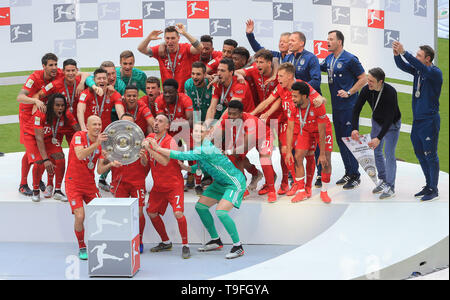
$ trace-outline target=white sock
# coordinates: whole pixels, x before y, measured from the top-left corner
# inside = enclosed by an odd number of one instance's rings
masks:
[[[182,246],[185,246],[189,248],[189,244],[182,244]]]
[[[233,243],[233,246],[241,246],[242,244],[242,242],[240,241],[236,243]]]
[[[305,177],[301,177],[303,178],[296,178],[294,179],[298,182],[299,181],[304,180]]]
[[[166,245],[171,243],[171,241],[169,240],[167,241],[162,241],[162,243],[166,244]]]
[[[322,186],[321,191],[323,192],[327,192],[327,183],[322,182]]]

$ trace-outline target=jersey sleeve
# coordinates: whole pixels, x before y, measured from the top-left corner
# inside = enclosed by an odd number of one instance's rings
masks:
[[[153,116],[150,110],[145,104],[145,102],[142,106],[142,116],[147,120],[151,119]]]
[[[157,45],[155,46],[154,46],[150,48],[152,51],[152,56],[150,56],[157,59],[161,58],[159,56],[159,47],[161,46]]]
[[[315,109],[315,114],[317,119],[317,123],[326,123],[328,122],[327,115],[326,111],[325,106],[323,103],[320,107],[316,108]]]
[[[52,82],[48,83],[45,87],[44,86],[41,90],[44,95],[44,96],[48,96],[55,93],[55,84]]]
[[[114,102],[114,105],[122,105],[123,107],[122,96],[120,93],[116,92],[111,95],[111,100],[113,104]]]
[[[164,113],[164,103],[163,103],[164,101],[162,97],[162,95],[155,99],[156,114]]]
[[[32,95],[39,91],[40,87],[38,87],[37,83],[36,85],[37,77],[33,72],[27,79],[25,83],[22,88],[30,93],[28,94],[31,95]]]
[[[237,83],[236,84],[233,88],[233,97],[231,98],[238,98],[242,100],[244,100],[246,95],[246,93],[245,93],[247,88],[245,84]]]
[[[40,111],[38,110],[33,116],[33,128],[36,129],[42,129],[44,128],[45,120],[46,115]]]
[[[201,151],[199,151],[196,147],[196,149],[185,152],[183,152],[172,150],[170,153],[170,158],[180,160],[196,161],[201,159]]]
[[[350,63],[350,69],[352,73],[355,77],[357,77],[364,73],[365,71],[362,65],[359,60],[355,55],[351,60]]]
[[[274,89],[271,94],[271,96],[275,98],[276,99],[281,97],[280,93],[281,87],[281,86],[279,83]]]
[[[80,94],[79,101],[79,103],[83,103],[86,104],[88,100],[89,91],[90,90],[86,89]]]

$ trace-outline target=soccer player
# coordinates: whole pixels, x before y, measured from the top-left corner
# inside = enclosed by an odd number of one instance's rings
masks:
[[[114,63],[110,61],[105,61],[100,65],[99,69],[104,69],[107,73],[108,85],[109,85],[116,91],[123,96],[126,86],[122,79],[118,78],[116,68]],[[103,96],[103,89],[99,87],[95,84],[94,75],[90,75],[86,80],[86,86],[90,88],[99,96]]]
[[[102,131],[102,119],[96,115],[92,115],[87,118],[86,131],[78,131],[74,136],[71,142],[69,150],[68,164],[65,183],[65,188],[68,200],[73,214],[75,218],[74,225],[74,229],[79,247],[79,258],[83,260],[87,259],[86,245],[84,241],[84,224],[85,214],[83,202],[87,204],[93,199],[100,197],[95,181],[94,169],[96,164],[102,153],[101,143],[109,138]],[[97,172],[101,174],[105,172],[105,167],[98,165]],[[118,161],[112,161],[109,166],[119,166]]]
[[[33,95],[33,98],[43,99],[47,99],[48,96],[55,93],[60,93],[64,95],[67,102],[67,109],[76,117],[77,107],[79,99],[80,91],[84,90],[84,83],[86,79],[90,74],[83,72],[79,75],[80,73],[77,67],[76,61],[72,59],[68,59],[63,62],[63,69],[62,69],[64,76],[50,82],[37,93]],[[64,135],[68,144],[69,144],[75,132],[71,126],[62,126],[58,132],[58,139],[62,142]],[[44,198],[50,198],[53,193],[53,175],[48,174],[47,185],[44,194]]]
[[[292,111],[288,121],[287,138],[288,151],[286,156],[287,164],[293,163],[292,150],[294,126],[299,128],[297,138],[295,142],[295,161],[297,166],[296,171],[296,178],[300,178],[300,180],[296,179],[300,192],[290,200],[294,203],[299,202],[311,197],[311,186],[306,187],[304,182],[305,172],[303,166],[303,160],[308,154],[313,157],[316,145],[320,145],[319,163],[323,166],[322,177],[322,188],[320,196],[324,203],[330,203],[331,200],[327,192],[327,185],[329,184],[331,175],[331,156],[333,145],[332,128],[331,123],[326,114],[325,106],[323,103],[320,107],[316,107],[310,98],[311,88],[306,82],[295,82],[292,86],[292,100],[296,109]]]
[[[234,50],[238,45],[238,43],[234,40],[230,39],[226,39],[223,44],[222,53],[222,55],[212,59],[207,65],[207,74],[211,75],[217,73],[219,64],[222,59],[228,58],[232,59],[232,54]]]
[[[191,257],[188,242],[187,223],[184,214],[184,181],[182,175],[180,166],[177,161],[161,154],[163,149],[177,149],[177,145],[175,141],[169,133],[170,121],[168,117],[162,113],[156,116],[154,127],[154,133],[152,133],[143,141],[142,145],[148,152],[152,176],[154,183],[149,195],[148,205],[146,210],[155,229],[161,237],[162,242],[155,247],[151,249],[151,252],[158,252],[172,249],[172,244],[167,234],[164,223],[161,217],[165,212],[169,203],[171,206],[177,221],[182,241],[182,257],[186,259]],[[150,142],[155,140],[155,145]]]
[[[140,90],[145,93],[146,91],[146,83],[147,75],[142,71],[134,67],[135,63],[135,58],[133,52],[129,50],[124,50],[120,55],[120,67],[116,67],[117,78],[122,80],[125,84],[127,86],[131,85],[135,86]]]
[[[213,42],[213,37],[209,35],[205,35],[201,36],[200,41],[203,46],[203,48],[200,54],[193,56],[193,62],[199,61],[205,65],[205,67],[206,67],[208,63],[214,59],[218,59],[220,62],[220,58],[223,56],[222,52],[218,51],[214,51]]]
[[[42,101],[36,98],[32,98],[33,95],[38,92],[50,82],[58,78],[62,78],[64,75],[57,65],[58,59],[56,55],[52,53],[46,53],[41,60],[43,69],[35,71],[27,78],[26,82],[20,91],[17,97],[17,101],[19,102],[19,110],[20,142],[24,145],[24,132],[31,128],[25,128],[31,124],[30,120],[32,116],[32,112],[34,105],[35,105],[39,111],[45,112],[45,99]],[[32,190],[28,187],[27,180],[28,174],[31,164],[28,160],[28,156],[26,152],[22,159],[21,182],[19,188],[19,192],[27,196],[32,196]],[[45,185],[42,181],[39,188],[43,191],[45,190]]]
[[[209,80],[207,79],[206,68],[205,64],[199,61],[193,63],[192,67],[191,78],[185,84],[185,92],[192,100],[194,109],[193,122],[204,122],[206,118],[207,112],[211,102],[212,92],[212,87],[209,86]],[[204,174],[203,180],[201,180],[201,176],[195,174],[195,190],[197,195],[201,195],[203,191],[202,185],[207,185],[211,183],[212,178],[208,174]],[[188,177],[189,180],[189,174]]]
[[[46,198],[53,196],[55,200],[67,201],[67,199],[61,190],[61,186],[65,170],[65,160],[61,145],[62,143],[61,136],[58,135],[58,131],[64,127],[70,126],[74,130],[78,131],[80,128],[74,117],[67,108],[66,99],[64,95],[57,93],[50,96],[47,103],[45,113],[40,111],[36,108],[33,109],[33,114],[29,125],[24,133],[26,152],[29,156],[29,161],[34,162],[33,173],[33,191],[32,200],[36,202],[40,201],[40,192],[39,185],[42,174],[46,169],[48,174],[56,174],[56,178],[55,193],[53,194],[53,182],[49,182],[47,186],[51,186],[51,194]]]
[[[125,112],[133,116],[133,120],[142,130],[145,136],[152,132],[153,128],[154,118],[150,110],[147,106],[143,101],[138,101],[138,97],[139,91],[136,86],[131,85],[126,87],[125,92],[123,98],[123,104],[121,104]]]
[[[124,112],[124,108],[122,102],[122,97],[113,87],[110,83],[111,77],[116,78],[112,75],[107,76],[109,71],[102,69],[97,69],[94,73],[95,86],[100,89],[100,91],[94,88],[89,88],[81,93],[77,111],[78,120],[82,130],[86,130],[86,125],[85,120],[91,115],[97,115],[102,119],[103,131],[109,124],[113,122],[112,118],[113,118],[112,110],[115,109],[120,117]],[[110,191],[110,187],[106,180],[109,171],[99,177],[99,184],[100,188],[106,191]]]
[[[165,29],[164,33],[165,49],[165,57],[160,57],[159,50],[160,45],[148,48],[150,41],[162,39],[158,36],[163,32],[158,30],[153,31],[142,41],[138,47],[138,51],[150,57],[157,59],[159,64],[162,82],[165,82],[166,80],[171,78],[177,80],[179,87],[179,92],[184,92],[184,84],[190,77],[191,67],[193,56],[201,53],[203,46],[200,42],[188,33],[187,33],[184,25],[180,23],[175,26],[170,26]],[[179,43],[180,39],[180,34],[184,36],[192,44],[183,43]]]
[[[199,168],[212,176],[214,181],[203,193],[196,205],[196,210],[203,224],[209,233],[212,240],[198,250],[200,251],[209,251],[221,249],[223,246],[214,224],[214,221],[209,209],[216,204],[216,214],[230,236],[233,242],[233,246],[229,254],[225,255],[228,260],[242,256],[244,252],[235,223],[229,214],[233,207],[239,208],[246,188],[246,180],[241,171],[237,169],[229,159],[206,138],[207,133],[206,127],[199,123],[195,123],[193,130],[193,135],[195,143],[195,148],[187,152],[181,152],[168,149],[159,145],[156,140],[149,140],[154,150],[167,158],[182,160],[197,161],[197,164],[190,167],[182,165],[182,169],[195,174]]]
[[[274,185],[275,183],[275,173],[272,164],[271,159],[273,148],[273,138],[271,130],[266,125],[263,121],[252,115],[243,111],[243,105],[241,101],[234,100],[229,103],[228,111],[222,117],[220,127],[227,142],[227,133],[231,132],[232,149],[226,146],[226,150],[232,154],[229,157],[243,173],[245,160],[244,159],[250,150],[255,146],[259,153],[261,166],[266,181],[264,185],[258,193],[260,195],[268,194],[268,203],[274,203],[277,199]]]
[[[150,167],[147,156],[145,154],[145,150],[142,149],[140,153],[140,159],[133,163],[126,165],[119,165],[115,167],[111,165],[108,166],[108,161],[104,158],[100,158],[98,163],[108,169],[111,166],[112,175],[111,188],[114,197],[119,198],[126,198],[130,197],[139,199],[139,222],[140,244],[140,253],[142,253],[144,248],[142,241],[145,224],[145,217],[143,212],[143,208],[145,205],[145,197],[146,193],[145,180],[150,170]],[[125,113],[120,120],[135,122],[134,116],[129,113]],[[130,93],[131,89],[137,88],[133,86],[129,86],[125,92],[125,98],[129,92]]]
[[[279,51],[271,51],[273,57],[277,59],[279,65],[282,65],[281,64],[288,53],[289,51],[289,38],[291,33],[287,32],[281,34],[279,41]],[[254,21],[250,19],[246,21],[246,35],[249,42],[252,48],[255,53],[262,49],[264,48],[256,41],[253,31],[254,31]]]
[[[91,115],[98,115],[102,120],[102,124],[103,126],[102,131],[112,122],[111,117],[111,111],[114,106],[117,112],[122,112],[120,116],[123,114],[124,110],[122,103],[122,96],[117,92],[116,92],[112,86],[108,84],[107,71],[103,69],[97,69],[94,73],[95,86],[101,89],[102,96],[99,96],[94,90],[94,88],[89,88],[83,91],[83,92],[80,96],[77,112],[78,120],[83,131],[86,131],[86,125],[85,120]]]
[[[160,79],[156,77],[151,76],[147,78],[146,83],[146,95],[140,98],[139,100],[140,102],[144,102],[150,110],[153,116],[156,116],[156,104],[155,99],[160,96],[161,92],[161,86]]]
[[[254,104],[248,84],[242,84],[238,82],[237,78],[234,74],[235,66],[233,60],[226,58],[221,60],[218,69],[218,75],[219,81],[214,84],[212,100],[206,116],[206,121],[208,125],[214,120],[218,120],[227,109],[229,103],[233,100],[240,100],[244,105],[244,112],[251,112],[254,108]]]
[[[332,113],[336,139],[345,168],[345,175],[335,183],[342,186],[344,190],[350,190],[355,188],[361,183],[360,174],[358,170],[359,166],[358,162],[342,140],[342,137],[350,137],[352,130],[352,115],[353,109],[358,97],[358,91],[367,84],[367,78],[364,69],[356,56],[344,50],[344,35],[339,31],[335,30],[328,33],[328,49],[331,53],[321,64],[321,71],[328,73],[328,83],[332,101]]]
[[[425,45],[420,47],[415,57],[404,49],[404,46],[398,42],[394,42],[393,47],[395,63],[401,70],[414,76],[414,81],[412,101],[413,119],[411,138],[415,154],[419,161],[426,180],[426,186],[414,196],[422,201],[429,201],[439,199],[438,186],[440,166],[437,149],[440,127],[439,99],[443,82],[443,78],[442,71],[436,66],[433,63],[435,52],[430,46]]]
[[[291,112],[294,111],[291,91],[294,83],[302,80],[298,79],[295,79],[295,68],[293,64],[289,63],[284,63],[278,67],[278,75],[277,79],[280,84],[273,90],[272,94],[257,107],[252,114],[257,115],[266,109],[270,106],[268,110],[260,116],[261,119],[266,120],[281,107],[283,112],[279,119],[279,132],[278,134],[281,147],[281,160],[286,162],[286,158],[288,147],[286,133],[287,135],[288,120]],[[292,196],[298,191],[299,185],[295,179],[295,164],[286,165],[286,169],[282,169],[283,173],[282,185],[280,189],[282,193],[289,188],[288,183],[288,174],[290,173],[294,179],[294,183],[286,194],[288,196]],[[308,186],[312,185],[315,168],[315,160],[314,155],[306,157],[306,164],[307,176],[306,185]],[[314,101],[315,106],[319,106],[326,101],[321,95],[311,88],[310,98]],[[299,131],[294,130],[294,135],[293,142],[296,141],[296,137]],[[290,145],[292,150],[294,145]]]

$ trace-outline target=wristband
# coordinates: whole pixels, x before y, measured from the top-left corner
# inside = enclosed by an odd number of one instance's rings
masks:
[[[45,159],[43,161],[44,164],[46,161],[49,161],[49,158]]]

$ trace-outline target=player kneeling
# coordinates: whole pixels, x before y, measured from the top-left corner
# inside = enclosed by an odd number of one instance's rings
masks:
[[[295,203],[310,197],[311,193],[310,187],[305,188],[304,178],[305,174],[303,163],[304,158],[308,155],[314,155],[315,145],[319,142],[320,151],[319,162],[323,166],[322,175],[322,188],[320,196],[323,202],[330,204],[331,200],[327,193],[327,185],[330,181],[331,173],[331,154],[333,146],[332,128],[329,120],[327,116],[324,104],[316,108],[309,97],[310,89],[306,83],[302,82],[296,82],[292,87],[292,99],[296,108],[289,117],[287,137],[288,141],[288,147],[290,147],[293,135],[293,129],[295,125],[299,125],[300,129],[295,146],[296,178],[300,183],[300,191],[291,201]],[[288,149],[286,160],[286,164],[293,162],[292,149]],[[306,174],[314,176],[314,169],[311,174]]]
[[[187,152],[181,152],[163,148],[159,146],[155,140],[151,140],[151,144],[154,150],[167,157],[179,160],[197,161],[197,164],[190,166],[181,165],[183,169],[191,173],[196,173],[199,168],[204,172],[210,174],[214,180],[212,184],[204,191],[196,205],[196,210],[203,224],[211,236],[212,240],[203,247],[199,248],[199,251],[209,251],[221,249],[223,245],[216,230],[209,208],[217,204],[216,211],[216,215],[222,223],[229,234],[233,242],[233,246],[229,254],[225,255],[227,259],[231,259],[239,257],[245,253],[235,224],[229,213],[233,207],[239,208],[242,202],[243,196],[246,189],[246,179],[240,170],[238,170],[228,158],[206,138],[207,133],[205,127],[200,123],[195,123],[193,130],[193,136],[195,148]]]

